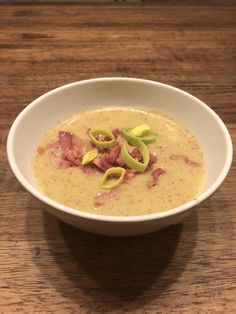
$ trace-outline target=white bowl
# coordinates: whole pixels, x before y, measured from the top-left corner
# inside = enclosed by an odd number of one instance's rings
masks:
[[[182,221],[186,216],[192,212],[193,208],[211,195],[221,184],[229,171],[232,160],[232,143],[227,129],[222,121],[213,110],[197,98],[183,91],[168,85],[146,80],[131,78],[100,78],[77,82],[60,87],[45,94],[34,101],[21,112],[13,124],[9,133],[7,144],[8,159],[13,172],[20,183],[33,195],[43,203],[43,207],[58,218],[72,225],[87,231],[107,235],[124,236],[148,233]],[[89,213],[67,207],[50,199],[39,192],[32,173],[31,164],[32,157],[42,135],[59,121],[71,116],[79,112],[93,108],[109,107],[122,106],[131,107],[144,106],[162,111],[181,122],[195,134],[204,151],[206,166],[206,177],[202,188],[196,199],[176,208],[164,212],[139,216],[122,217],[116,216],[108,216]]]

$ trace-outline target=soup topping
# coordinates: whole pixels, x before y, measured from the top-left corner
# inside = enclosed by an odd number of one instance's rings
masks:
[[[147,112],[138,110],[122,109],[112,109],[106,110],[95,110],[79,114],[59,124],[53,129],[48,132],[38,148],[34,161],[34,169],[36,178],[43,192],[53,199],[73,208],[111,215],[133,215],[161,211],[178,206],[193,198],[199,190],[204,176],[204,161],[202,151],[193,135],[185,128],[164,114]]]
[[[86,168],[90,167],[90,170],[84,172],[96,173],[100,170],[103,174],[100,184],[102,189],[113,189],[118,187],[123,181],[127,183],[137,174],[146,171],[152,170],[152,166],[157,162],[157,156],[156,152],[149,152],[147,145],[151,142],[156,141],[157,134],[153,133],[148,124],[142,124],[132,128],[121,128],[121,130],[117,128],[110,131],[103,129],[89,129],[88,133],[90,140],[86,143],[73,133],[62,131],[58,131],[58,136],[56,141],[48,145],[48,148],[51,149],[51,163],[57,168],[79,167]],[[152,171],[152,180],[147,182],[147,187],[150,188],[157,185],[157,180],[159,176],[163,175],[166,171],[161,168],[158,168]],[[37,148],[38,153],[43,154],[46,149],[42,147]]]

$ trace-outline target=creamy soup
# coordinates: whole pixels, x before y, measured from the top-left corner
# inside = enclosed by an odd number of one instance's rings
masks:
[[[107,215],[121,215],[125,216],[146,214],[164,211],[181,205],[193,199],[200,190],[204,177],[205,170],[202,150],[193,134],[178,122],[164,114],[159,112],[151,112],[137,109],[119,108],[111,108],[88,111],[81,113],[59,123],[46,133],[38,147],[37,152],[33,160],[33,169],[38,186],[42,193],[52,199],[69,207],[89,212]],[[106,190],[101,187],[101,181],[105,170],[98,168],[94,160],[100,156],[104,156],[104,150],[98,149],[92,145],[88,132],[91,129],[105,129],[115,134],[119,146],[126,140],[120,134],[121,128],[133,128],[143,124],[148,125],[156,138],[155,142],[146,145],[152,162],[143,173],[131,170],[125,165],[118,163],[121,159],[119,154],[117,161],[113,162],[113,166],[123,166],[126,170],[127,177],[115,188]],[[82,157],[90,150],[97,150],[98,156],[87,165],[81,166]],[[69,140],[68,148],[67,134],[72,134],[73,138]],[[105,150],[108,155],[112,148]],[[59,135],[64,137],[63,141],[60,141]]]

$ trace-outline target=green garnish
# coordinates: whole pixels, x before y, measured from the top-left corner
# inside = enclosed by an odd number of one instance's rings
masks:
[[[120,167],[113,167],[108,169],[107,169],[102,178],[101,185],[102,188],[105,189],[111,189],[116,187],[122,183],[126,170],[124,168]],[[120,176],[116,179],[110,179],[109,177],[113,175],[117,175]]]
[[[144,172],[146,169],[148,165],[150,158],[149,152],[146,145],[140,140],[136,138],[137,139],[132,140],[130,144],[138,149],[142,155],[143,159],[143,162],[140,162],[133,158],[128,151],[127,146],[124,142],[121,147],[121,156],[126,164],[127,164],[127,166],[139,172]]]
[[[122,127],[121,132],[122,137],[126,139],[128,143],[130,143],[134,140],[137,139],[141,141],[145,144],[149,144],[155,142],[156,140],[156,134],[155,134],[150,131],[149,132],[148,134],[142,137],[138,136],[134,136],[131,134],[132,128],[123,128]]]
[[[98,154],[97,151],[93,150],[88,152],[83,156],[82,161],[82,165],[86,165],[96,158]]]
[[[140,125],[132,129],[129,133],[133,136],[138,137],[142,137],[149,134],[151,130],[150,126],[147,124],[143,124],[141,125]]]
[[[149,125],[144,123],[133,128],[121,128],[121,133],[122,137],[126,140],[121,146],[120,155],[117,157],[121,157],[125,164],[130,168],[138,172],[143,172],[147,169],[150,159],[150,155],[148,150],[147,145],[156,141],[157,134],[152,131]],[[116,144],[116,139],[112,132],[108,131],[104,129],[91,129],[88,134],[91,140],[94,145],[98,148],[102,149],[112,149]],[[101,181],[101,188],[106,189],[111,189],[115,188],[121,184],[124,178],[126,171],[126,169],[122,167],[112,167],[107,169],[103,175]],[[98,152],[95,150],[93,150],[88,152],[83,156],[82,161],[82,165],[87,165],[92,161],[98,156]],[[139,151],[142,156],[141,161],[138,160],[132,156],[128,149],[128,144]],[[107,150],[103,153],[107,154]],[[106,154],[105,156],[105,161],[106,159]],[[108,154],[110,151],[108,150]]]
[[[102,129],[94,129],[89,131],[89,135],[92,141],[96,147],[101,148],[111,148],[115,146],[116,142],[116,140],[113,134],[110,132],[106,130]],[[104,135],[109,140],[103,140],[105,141],[99,140],[96,137],[100,135]]]

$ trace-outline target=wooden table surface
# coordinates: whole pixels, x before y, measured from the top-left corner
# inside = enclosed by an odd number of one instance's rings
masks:
[[[236,136],[236,7],[227,3],[219,5],[169,4],[161,0],[161,4],[111,5],[40,5],[36,6],[18,5],[0,5],[0,173],[0,313],[196,313],[236,313],[236,164],[234,159],[230,173],[220,189],[210,198],[198,207],[196,212],[183,223],[149,235],[130,238],[109,238],[82,232],[59,221],[44,211],[42,206],[25,191],[16,180],[9,168],[6,153],[6,139],[11,124],[22,109],[33,100],[49,90],[67,83],[89,78],[109,76],[125,76],[146,78],[177,86],[199,97],[218,113],[229,129],[234,143]]]

